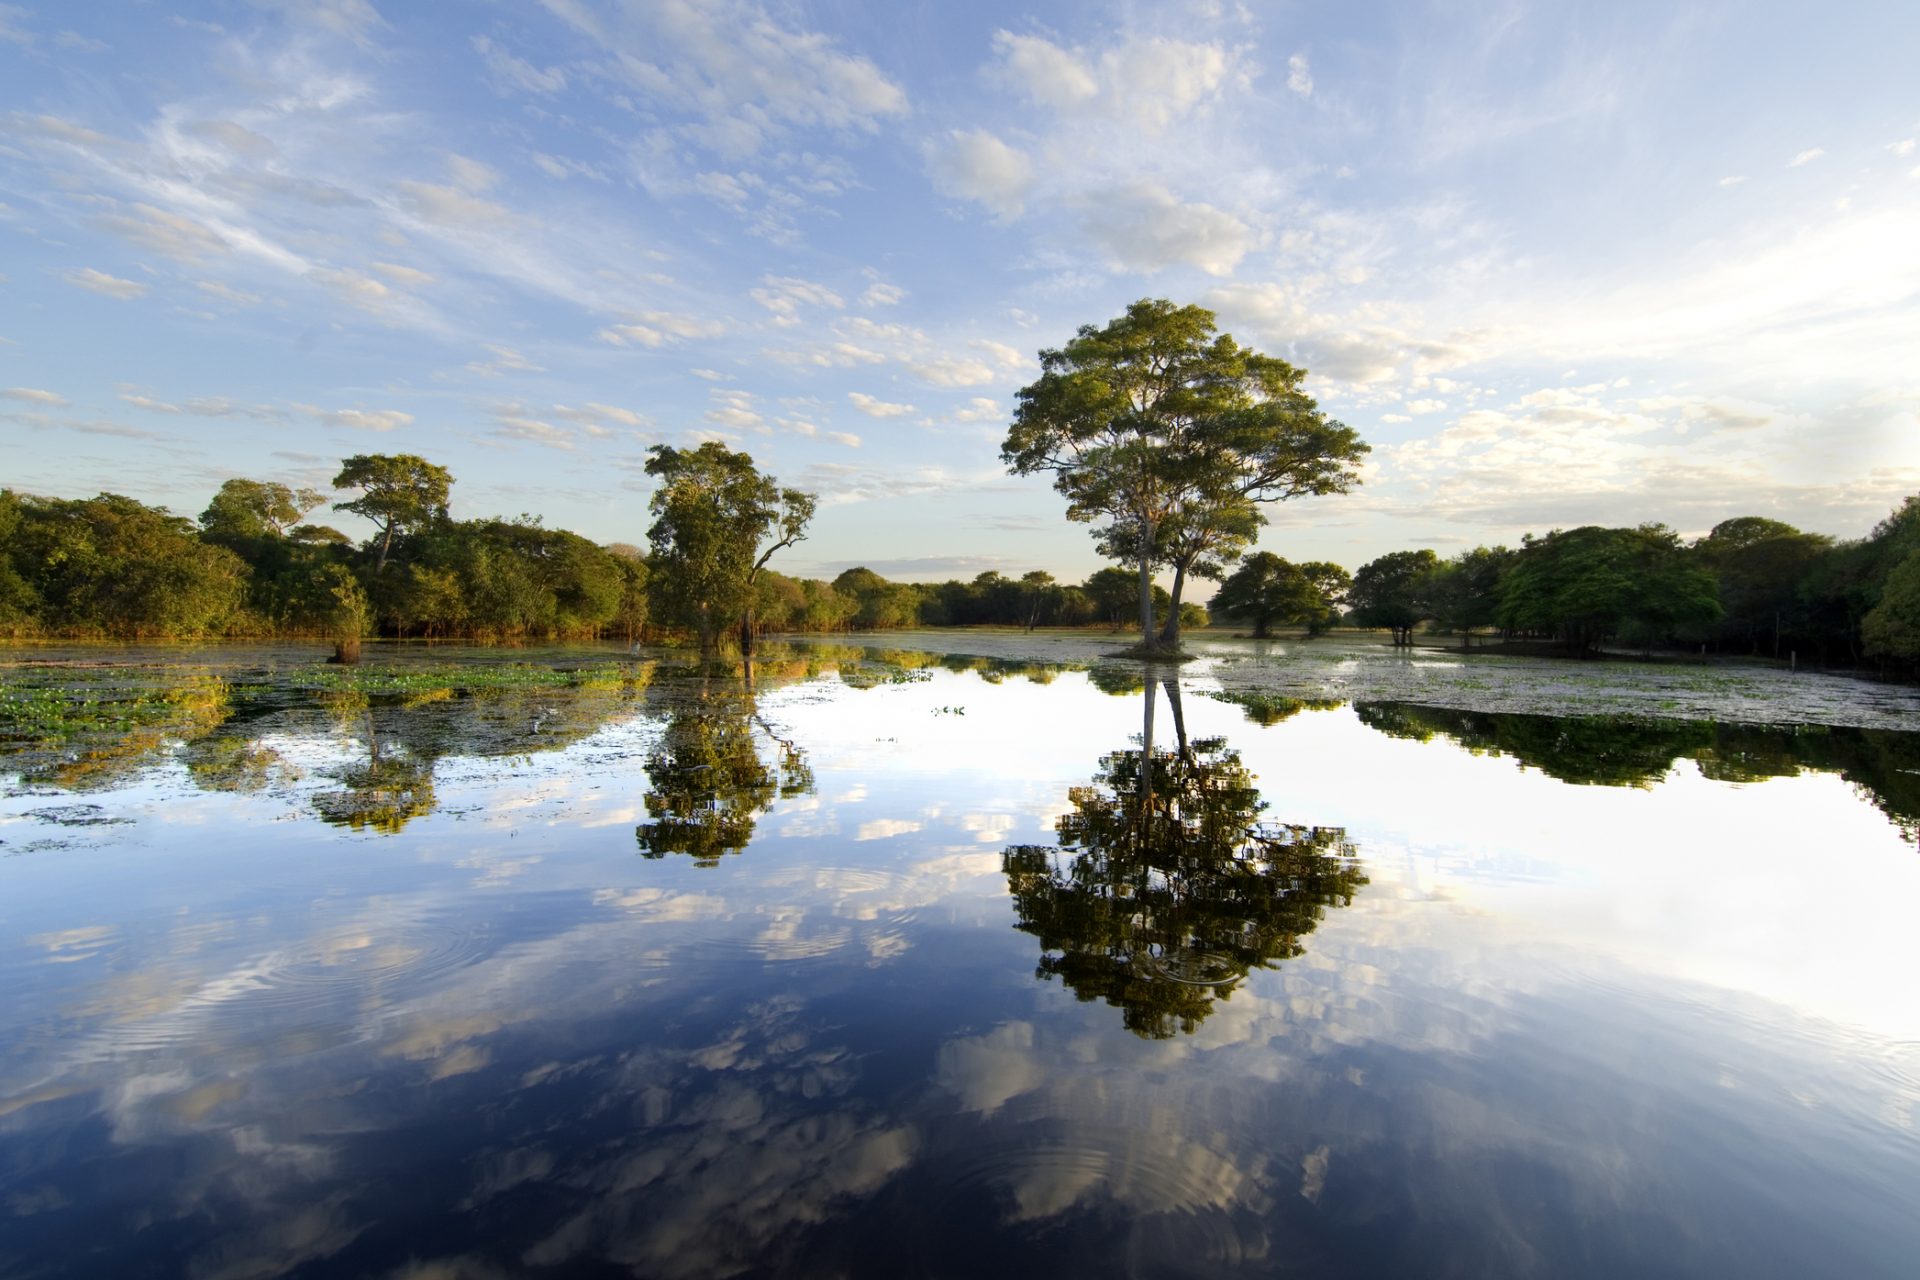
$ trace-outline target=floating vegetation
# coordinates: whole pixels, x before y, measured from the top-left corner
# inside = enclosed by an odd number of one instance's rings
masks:
[[[556,688],[614,688],[629,684],[646,684],[649,669],[609,662],[570,669],[519,663],[442,665],[438,666],[354,667],[316,665],[293,673],[288,682],[292,687],[319,691],[409,695],[421,698],[495,689]]]

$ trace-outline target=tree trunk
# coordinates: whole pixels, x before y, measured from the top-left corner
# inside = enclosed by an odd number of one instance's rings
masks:
[[[1188,756],[1189,750],[1178,681],[1177,679],[1167,679],[1162,682],[1168,697],[1174,720],[1179,755],[1184,759]]]
[[[383,572],[389,553],[394,531],[394,521],[390,518],[386,525],[379,555],[376,566],[376,575]]]
[[[1144,521],[1138,549],[1139,577],[1139,606],[1141,626],[1141,643],[1144,648],[1150,646],[1153,639],[1152,591],[1151,569],[1152,531]]]
[[[754,645],[753,630],[753,611],[750,604],[743,615],[740,627],[739,642],[743,659],[750,660]]]
[[[1169,649],[1178,649],[1180,637],[1180,626],[1179,611],[1187,567],[1185,563],[1176,563],[1170,599],[1169,616],[1160,633],[1159,642],[1162,647]]]

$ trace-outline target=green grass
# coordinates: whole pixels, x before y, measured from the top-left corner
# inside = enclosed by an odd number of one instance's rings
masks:
[[[319,665],[293,673],[289,681],[291,687],[332,692],[353,692],[371,694],[413,694],[504,689],[612,687],[632,678],[629,670],[613,662],[565,670],[517,663],[513,664],[478,664],[436,667],[339,667]]]

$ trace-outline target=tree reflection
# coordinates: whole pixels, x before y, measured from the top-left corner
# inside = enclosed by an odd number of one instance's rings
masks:
[[[1665,778],[1680,758],[1694,759],[1705,778],[1744,784],[1811,770],[1840,774],[1910,837],[1920,836],[1920,734],[1807,726],[1779,728],[1714,722],[1471,712],[1395,702],[1354,703],[1361,722],[1389,736],[1425,741],[1441,735],[1478,754],[1503,755],[1567,783],[1647,788]]]
[[[662,734],[645,761],[649,784],[644,803],[651,820],[636,827],[636,840],[644,856],[657,859],[670,854],[686,854],[701,866],[715,866],[723,856],[743,851],[752,839],[758,816],[777,799],[809,794],[814,788],[813,773],[798,745],[777,735],[758,712],[749,669],[740,684],[703,677],[696,689],[674,706]]]
[[[1074,810],[1058,819],[1059,846],[1012,846],[1002,854],[1020,928],[1041,940],[1040,977],[1061,979],[1083,1002],[1099,999],[1122,1010],[1125,1025],[1140,1036],[1157,1039],[1194,1031],[1219,1000],[1228,999],[1248,971],[1297,956],[1329,906],[1347,905],[1366,880],[1343,829],[1262,822],[1265,803],[1238,753],[1219,738],[1186,739],[1177,683],[1166,681],[1178,744],[1172,752],[1154,748],[1155,688],[1146,685],[1141,746],[1103,756],[1093,783],[1068,792]]]
[[[577,684],[498,688],[433,688],[401,696],[345,690],[320,697],[338,735],[350,735],[365,747],[366,758],[332,773],[340,788],[315,794],[312,804],[323,822],[391,835],[438,808],[434,772],[442,759],[517,757],[562,750],[584,739],[617,716],[631,712],[653,677],[652,667],[632,667],[614,675],[584,675]],[[254,732],[276,723],[269,719]],[[219,758],[209,747],[208,759]]]

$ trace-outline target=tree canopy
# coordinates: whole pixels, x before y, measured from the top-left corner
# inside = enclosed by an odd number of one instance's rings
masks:
[[[446,517],[452,478],[448,470],[411,454],[390,455],[355,455],[346,459],[332,482],[334,489],[361,489],[361,497],[334,504],[336,510],[350,511],[376,524],[379,549],[375,573],[384,571],[397,532],[420,529]]]
[[[1365,564],[1355,572],[1349,597],[1353,620],[1360,626],[1390,628],[1395,644],[1410,644],[1412,629],[1431,615],[1419,591],[1423,577],[1436,569],[1440,562],[1432,550],[1424,548],[1390,553]]]
[[[751,650],[756,581],[772,554],[803,539],[816,506],[814,495],[778,485],[773,478],[760,474],[749,455],[710,441],[690,451],[659,444],[651,448],[645,471],[662,482],[649,503],[655,519],[648,532],[653,561],[649,584],[655,616],[689,627],[697,634],[702,653],[713,653],[722,630],[738,625],[743,652]]]
[[[1215,613],[1252,622],[1256,639],[1267,637],[1273,624],[1305,625],[1311,634],[1327,629],[1336,615],[1337,606],[1351,586],[1351,578],[1342,567],[1328,562],[1312,562],[1296,565],[1273,553],[1262,551],[1249,556],[1225,579],[1210,605]]]
[[[1157,647],[1177,646],[1180,598],[1187,575],[1215,576],[1251,542],[1264,518],[1257,504],[1308,494],[1343,492],[1358,480],[1356,464],[1368,449],[1353,430],[1326,417],[1300,387],[1306,371],[1238,345],[1230,335],[1217,333],[1212,311],[1144,298],[1104,327],[1083,326],[1064,348],[1041,351],[1042,376],[1019,391],[1019,404],[1002,448],[1001,459],[1015,474],[1051,473],[1073,520],[1095,523],[1103,550],[1133,563],[1143,647],[1155,648],[1152,568],[1161,563],[1174,569],[1171,609]]]

